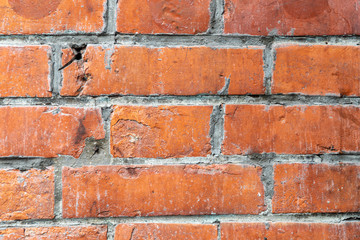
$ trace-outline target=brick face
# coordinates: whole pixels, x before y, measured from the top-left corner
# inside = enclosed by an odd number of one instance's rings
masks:
[[[85,138],[92,137],[99,139],[104,138],[105,134],[100,110],[92,108],[73,108],[65,107],[61,108],[53,107],[37,107],[0,107],[0,138],[1,140],[0,157],[22,156],[37,157],[56,157],[60,154],[65,155],[71,155],[75,157],[79,157],[85,145]]]
[[[116,227],[115,240],[126,240],[130,239],[134,240],[139,239],[152,239],[165,240],[169,239],[176,240],[217,240],[217,229],[216,225],[196,224],[161,224],[156,223],[152,224],[121,224]]]
[[[172,0],[118,0],[117,21],[117,31],[123,33],[139,33],[143,34],[160,33],[192,34],[205,33],[208,29],[210,21],[210,0],[186,0],[182,1]]]
[[[0,97],[51,97],[50,86],[50,69],[49,65],[51,50],[49,46],[0,46]]]
[[[299,93],[309,95],[358,96],[360,93],[359,85],[360,79],[360,46],[308,45],[304,46],[288,45],[280,45],[276,47],[276,58],[272,89],[272,94],[280,94]]]
[[[75,240],[107,240],[107,226],[77,226],[75,227],[48,227],[26,228],[12,228],[0,230],[0,236],[2,240],[48,240],[52,239]]]
[[[300,239],[304,240],[323,239],[343,239],[352,240],[359,239],[360,235],[360,226],[359,222],[338,224],[320,223],[283,223],[221,223],[221,239],[226,240],[236,240],[259,239],[277,240]]]
[[[228,165],[213,165],[207,166],[188,165],[184,166],[111,166],[85,167],[76,169],[65,167],[63,171],[63,218],[70,218],[97,217],[140,216],[185,215],[232,214],[257,214],[265,210],[264,203],[264,189],[260,180],[261,168],[252,166]]]
[[[225,137],[222,148],[225,155],[261,153],[273,152],[279,154],[315,154],[332,153],[355,152],[359,152],[359,144],[357,140],[359,135],[358,122],[360,118],[360,110],[358,107],[340,106],[285,106],[245,105],[226,105],[225,127]]]
[[[232,95],[241,94],[264,94],[263,77],[263,49],[256,47],[248,49],[231,49],[223,48],[215,49],[207,47],[174,47],[156,48],[125,46],[115,46],[113,49],[92,45],[87,47],[83,59],[74,63],[63,71],[64,80],[61,95],[65,96],[90,95],[94,96],[103,95],[188,95],[209,94],[214,95],[221,92],[226,87],[226,78],[231,79],[228,88],[228,94]],[[71,49],[63,49],[63,64],[67,63],[73,56]]]
[[[344,212],[358,212],[360,209],[360,197],[358,189],[360,188],[360,166],[352,165],[302,164],[280,164],[275,166],[274,171],[274,195],[272,201],[273,213],[287,213],[291,212],[298,213],[307,213]]]
[[[104,27],[103,15],[105,10],[104,8],[105,0],[80,0],[76,1],[68,0],[51,0],[47,1],[37,0],[9,0],[0,2],[0,14],[2,17],[2,24],[0,24],[0,34],[56,34],[75,31],[78,32],[101,32]]]
[[[210,129],[210,116],[213,108],[210,106],[161,106],[157,107],[139,106],[115,106],[111,121],[111,152],[114,157],[134,158],[135,157],[160,158],[189,157],[204,156],[211,154],[211,149],[209,133]]]
[[[293,35],[297,36],[302,35],[346,35],[359,34],[360,30],[358,4],[356,0],[343,1],[337,0],[303,0],[299,1],[289,0],[278,1],[260,0],[251,1],[235,0],[225,0],[225,13],[224,17],[225,21],[224,33],[231,33],[255,35]]]
[[[35,219],[50,219],[54,217],[54,173],[52,168],[44,170],[38,170],[32,169],[27,171],[21,172],[17,170],[0,170],[0,221]],[[10,233],[5,234],[17,234],[17,231],[14,232],[10,231]],[[0,229],[0,238],[2,234]]]

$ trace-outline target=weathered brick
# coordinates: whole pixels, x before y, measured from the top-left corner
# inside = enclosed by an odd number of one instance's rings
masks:
[[[75,157],[79,157],[85,145],[85,139],[91,137],[98,139],[104,138],[105,136],[100,110],[92,108],[46,107],[0,107],[0,157],[18,156],[57,157],[58,154],[65,155],[71,155]]]
[[[174,224],[152,223],[147,224],[121,224],[116,227],[115,240],[126,240],[130,239],[134,240],[147,239],[166,240],[170,239],[175,240],[217,240],[217,229],[216,225],[202,224]]]
[[[71,0],[36,0],[10,0],[6,1],[4,0],[0,2],[0,14],[2,17],[2,22],[0,25],[0,34],[45,34],[70,33],[74,31],[79,32],[101,32],[104,28],[104,19],[103,19],[105,0],[79,0],[75,1]]]
[[[264,94],[263,77],[263,49],[257,47],[246,49],[215,49],[207,47],[189,47],[155,48],[127,46],[116,46],[112,48],[105,48],[101,46],[92,45],[87,47],[82,60],[76,61],[63,70],[64,80],[60,95],[67,96],[90,95],[180,95],[217,94],[226,89],[226,78],[231,80],[227,92],[222,93],[231,95],[246,94]],[[70,49],[63,49],[63,66],[75,55]]]
[[[52,168],[44,170],[38,170],[32,169],[27,171],[21,172],[18,170],[0,170],[0,221],[32,219],[50,219],[54,217],[54,173]],[[1,237],[1,230],[0,235]]]
[[[336,0],[284,0],[280,1],[260,0],[247,1],[239,0],[225,0],[225,33],[234,33],[256,35],[335,35],[360,34],[360,16],[358,8],[359,4],[357,0],[350,0],[346,1]]]
[[[164,158],[187,157],[206,156],[211,153],[211,147],[209,134],[210,126],[210,118],[213,108],[212,106],[161,106],[157,107],[149,106],[114,106],[114,111],[111,120],[111,154],[115,157],[130,158],[128,157]]]
[[[73,227],[50,227],[28,228],[12,228],[0,230],[0,239],[5,240],[44,240],[48,239],[51,240],[55,239],[72,240],[107,240],[107,226],[75,226]]]
[[[295,239],[310,240],[320,239],[333,240],[355,240],[360,238],[360,223],[358,222],[340,224],[318,223],[288,223],[221,223],[221,239],[226,240],[244,240],[252,239],[282,240]]]
[[[25,239],[28,240],[63,239],[70,240],[107,240],[107,226],[76,226],[74,227],[51,227],[29,228],[25,228]]]
[[[254,105],[226,105],[225,127],[225,136],[222,147],[224,155],[263,153],[268,153],[272,152],[280,154],[313,154],[332,153],[359,152],[360,148],[360,143],[358,140],[360,132],[359,128],[360,122],[360,107],[334,105],[336,106],[309,106],[305,105],[295,106],[276,106]]]
[[[298,213],[306,213],[343,212],[359,212],[360,208],[360,196],[359,192],[360,186],[360,167],[355,165],[338,165],[316,164],[277,164],[274,169],[274,194],[272,204],[274,213],[287,213],[291,212]]]
[[[24,240],[24,229],[18,228],[10,228],[6,229],[1,229],[0,232],[0,239],[3,240]]]
[[[312,45],[298,46],[294,45],[281,45],[276,47],[276,62],[273,76],[272,93],[279,94],[300,93],[310,95],[325,95],[348,96],[360,96],[360,46]]]
[[[0,46],[0,97],[51,97],[50,86],[50,76],[49,63],[51,50],[49,46]]]
[[[210,0],[184,0],[180,1],[176,0],[118,0],[117,23],[117,31],[123,33],[139,33],[143,34],[160,33],[194,34],[207,32],[210,21]]]
[[[265,210],[264,201],[264,190],[261,180],[261,168],[252,166],[228,165],[212,165],[208,166],[192,165],[178,166],[91,166],[74,169],[75,168],[63,167],[63,217],[68,218],[138,216],[185,215],[228,214],[257,214]]]

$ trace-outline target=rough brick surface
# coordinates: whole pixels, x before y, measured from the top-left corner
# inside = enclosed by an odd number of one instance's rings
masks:
[[[50,70],[49,63],[51,50],[49,46],[0,46],[0,97],[51,97],[50,86]]]
[[[54,173],[52,168],[45,170],[38,170],[32,169],[27,171],[21,172],[17,170],[0,170],[0,221],[32,219],[50,219],[54,217]]]
[[[76,1],[68,0],[8,0],[8,1],[2,0],[0,3],[0,14],[2,17],[2,22],[0,25],[0,34],[42,34],[49,33],[53,34],[76,31],[77,32],[101,32],[104,27],[103,15],[105,10],[104,8],[105,0],[78,0]]]
[[[300,93],[310,95],[325,95],[348,96],[360,96],[360,46],[313,45],[298,46],[294,45],[281,45],[276,48],[276,59],[275,68],[273,76],[272,93],[279,94]]]
[[[192,34],[203,33],[207,31],[210,23],[210,0],[185,0],[181,1],[175,0],[118,0],[117,23],[117,31],[123,33],[139,33],[143,34],[160,33]]]
[[[221,240],[244,240],[253,239],[281,240],[296,239],[309,240],[322,239],[331,240],[333,239],[340,240],[344,239],[349,240],[355,240],[360,238],[360,222],[356,222],[352,223],[337,224],[317,223],[246,223],[221,223]]]
[[[170,239],[175,240],[217,240],[217,229],[216,225],[196,224],[171,224],[151,223],[149,224],[121,224],[116,227],[115,240],[129,240],[127,239],[136,240],[146,239],[153,240],[166,240]]]
[[[67,240],[107,240],[107,226],[77,226],[75,227],[49,227],[27,228],[13,228],[2,230],[0,230],[0,239],[5,240],[52,240],[56,239]]]
[[[290,212],[301,213],[346,212],[359,212],[360,208],[360,196],[359,192],[360,186],[360,167],[355,165],[338,165],[316,164],[312,165],[308,164],[280,164],[275,166],[274,171],[274,194],[272,204],[274,213],[286,213]]]
[[[263,49],[259,48],[241,49],[215,49],[207,47],[189,47],[155,48],[127,46],[116,46],[112,48],[105,48],[101,46],[92,45],[87,48],[82,60],[73,63],[63,71],[64,80],[61,95],[66,96],[89,95],[184,95],[211,94],[264,94],[263,77]],[[63,49],[63,66],[73,58],[73,52],[69,49]],[[230,79],[230,83],[228,86],[225,78]]]
[[[24,229],[18,228],[10,228],[6,229],[1,229],[0,232],[0,239],[3,240],[24,240]]]
[[[356,107],[342,106],[276,106],[254,105],[226,105],[225,127],[225,136],[222,148],[225,155],[241,154],[264,153],[273,152],[279,154],[312,154],[331,153],[358,152],[360,149],[359,140],[360,108]]]
[[[211,149],[209,133],[210,127],[210,118],[213,108],[210,106],[161,106],[157,107],[141,106],[115,106],[111,121],[111,152],[114,157],[121,157],[125,158],[134,157],[162,158],[206,156],[211,153]]]
[[[60,154],[63,155],[71,155],[75,157],[79,157],[85,145],[85,139],[91,137],[98,139],[104,138],[105,134],[100,110],[92,108],[73,108],[65,107],[61,108],[53,107],[0,107],[0,157],[18,156],[47,157],[56,157]]]
[[[232,33],[256,35],[339,35],[360,34],[360,24],[359,3],[355,0],[349,0],[345,2],[340,0],[283,0],[279,1],[261,0],[246,1],[240,0],[225,0],[225,33]]]
[[[260,179],[261,175],[261,168],[252,166],[228,165],[212,165],[208,166],[190,165],[183,166],[110,166],[84,167],[76,169],[65,167],[63,171],[63,217],[68,218],[98,217],[135,216],[185,215],[226,214],[257,214],[265,210],[264,203],[264,189]]]

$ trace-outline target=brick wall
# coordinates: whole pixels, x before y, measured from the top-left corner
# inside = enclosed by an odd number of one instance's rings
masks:
[[[360,37],[360,3],[356,0],[281,0],[180,0],[5,0],[0,2],[0,163],[0,239],[98,239],[102,240],[155,239],[251,240],[296,239],[360,239]]]

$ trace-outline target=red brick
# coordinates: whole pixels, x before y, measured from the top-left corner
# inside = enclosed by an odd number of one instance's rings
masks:
[[[360,46],[351,46],[307,45],[303,46],[289,45],[281,45],[276,48],[276,62],[273,76],[272,93],[276,94],[303,93],[301,94],[313,95],[360,96]]]
[[[7,228],[9,229],[4,229],[0,230],[0,239],[3,240],[24,240],[24,229],[18,228]]]
[[[29,228],[25,228],[25,240],[44,240],[48,239],[50,240],[54,239],[79,240],[107,240],[107,226],[78,226],[74,227],[51,227]]]
[[[280,154],[315,154],[332,153],[359,152],[360,148],[359,142],[360,108],[349,106],[308,106],[304,105],[296,106],[276,106],[254,105],[226,105],[225,127],[225,137],[222,148],[224,155],[263,153],[268,153],[272,152]]]
[[[32,169],[27,171],[21,172],[17,170],[0,170],[0,221],[14,220],[35,219],[50,219],[54,217],[54,173],[52,168],[45,170],[38,170]]]
[[[49,63],[51,50],[49,46],[0,46],[0,97],[51,97],[50,86],[50,76]]]
[[[136,157],[153,158],[165,158],[206,156],[211,153],[211,147],[209,134],[210,126],[210,118],[213,108],[212,106],[161,106],[157,107],[147,106],[114,106],[114,111],[111,120],[111,154],[115,157],[132,158]]]
[[[45,157],[49,158],[58,156],[59,154],[64,155],[70,155],[75,157],[79,157],[85,145],[85,139],[91,137],[98,139],[104,138],[105,136],[100,110],[92,108],[46,107],[0,107],[0,157],[18,156]]]
[[[280,1],[260,0],[247,1],[239,0],[225,0],[225,33],[234,33],[256,35],[348,35],[360,33],[360,19],[359,4],[357,0],[349,0],[345,2],[340,0],[284,0]]]
[[[257,214],[265,210],[264,201],[264,190],[261,180],[261,168],[252,166],[226,165],[212,165],[208,166],[190,165],[178,166],[91,166],[75,169],[67,167],[63,168],[63,217],[68,218],[138,216],[194,215],[225,214]]]
[[[359,192],[360,186],[360,167],[353,165],[301,164],[280,164],[275,166],[274,171],[274,194],[272,204],[274,213],[286,213],[290,212],[297,213],[302,213],[349,212],[359,212],[360,208],[360,196]]]
[[[75,226],[73,227],[50,227],[28,228],[13,228],[2,230],[0,230],[0,239],[5,240],[47,240],[47,239],[51,240],[55,239],[72,240],[107,240],[107,226]]]
[[[147,239],[166,240],[170,239],[175,240],[217,240],[217,229],[216,225],[198,224],[172,224],[152,223],[147,224],[121,224],[116,227],[115,240],[127,240],[129,239],[134,240]]]
[[[155,48],[127,46],[116,46],[112,49],[93,45],[87,47],[82,60],[73,63],[63,70],[63,86],[61,90],[61,95],[66,96],[91,95],[181,95],[216,94],[224,88],[226,82],[225,78],[231,78],[228,95],[244,94],[264,94],[263,77],[263,49],[259,48],[241,49],[216,49],[205,47],[189,47]],[[64,66],[74,55],[70,49],[64,49],[63,54],[63,62]]]
[[[257,239],[261,240],[265,239],[270,240],[285,240],[292,239],[313,240],[322,239],[355,240],[360,238],[360,223],[358,222],[340,224],[318,223],[288,223],[283,223],[221,223],[221,239],[226,240],[246,240],[250,239],[252,240]]]
[[[104,27],[104,19],[103,19],[105,0],[79,0],[75,1],[71,0],[36,0],[9,0],[0,2],[0,14],[2,17],[2,23],[0,26],[0,34],[42,34],[49,33],[53,34],[62,33],[70,33],[74,31],[79,32],[101,32]]]
[[[201,33],[205,33],[208,29],[210,21],[210,0],[185,0],[181,1],[175,0],[118,0],[117,23],[117,31],[123,33],[139,33],[143,34],[160,33],[194,34]]]

